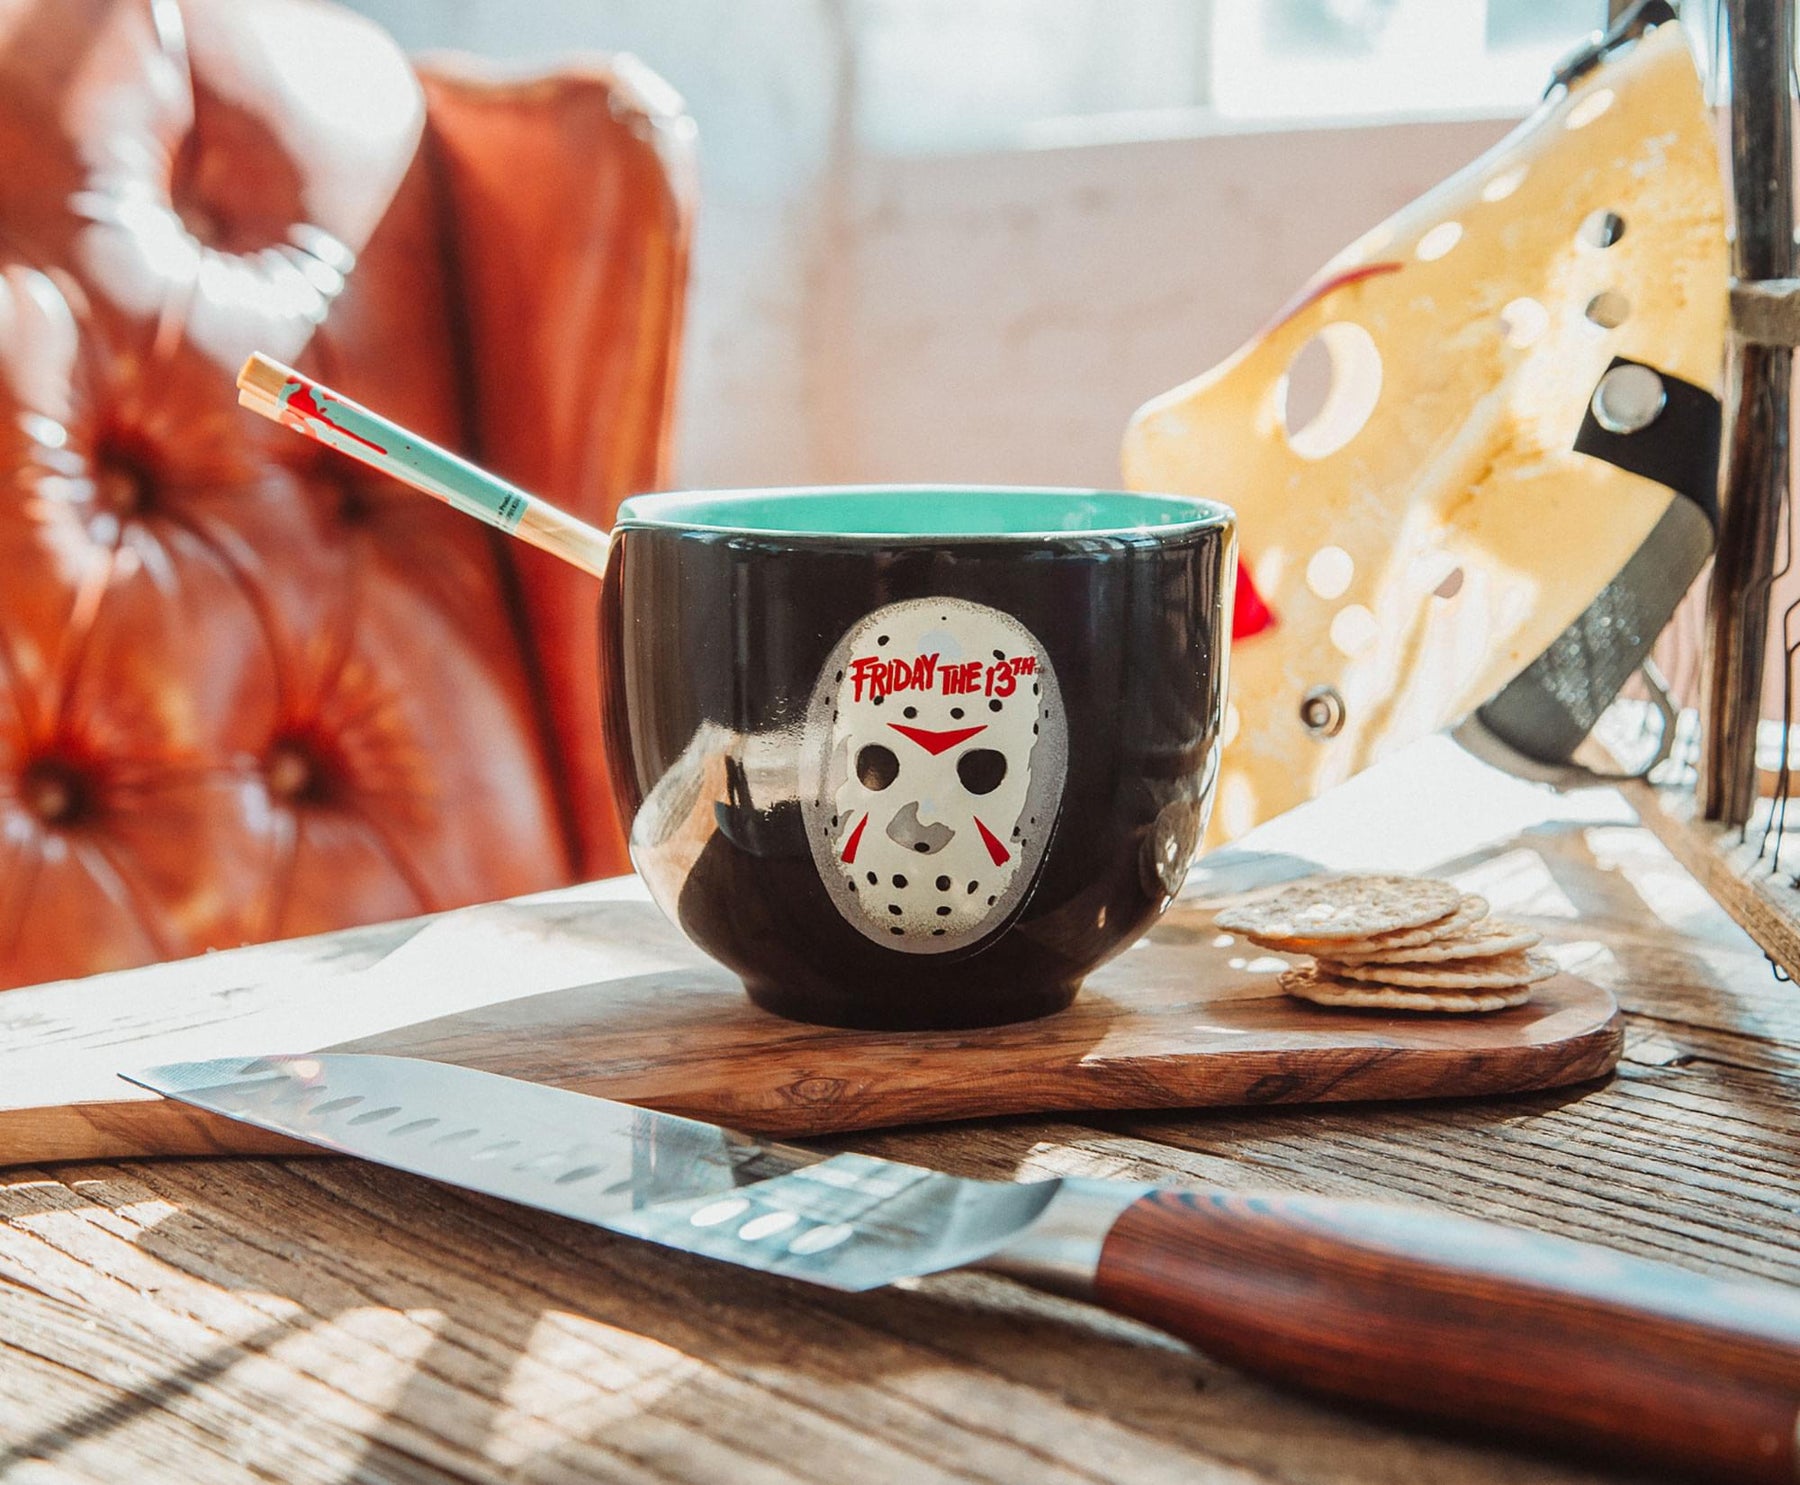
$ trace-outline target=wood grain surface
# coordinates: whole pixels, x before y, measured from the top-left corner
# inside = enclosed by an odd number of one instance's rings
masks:
[[[820,1028],[787,1021],[751,1006],[734,978],[692,949],[648,901],[607,884],[597,899],[580,889],[535,902],[498,905],[363,935],[363,951],[345,956],[337,939],[246,951],[189,967],[211,979],[229,965],[229,986],[204,992],[177,967],[104,978],[9,994],[0,1005],[14,1035],[0,1059],[0,1164],[158,1154],[303,1153],[303,1146],[151,1096],[118,1080],[118,1071],[210,1056],[340,1049],[426,1057],[639,1103],[779,1137],[1028,1112],[1475,1096],[1555,1086],[1601,1077],[1616,1063],[1622,1031],[1611,992],[1568,973],[1537,986],[1528,1005],[1488,1015],[1432,1015],[1318,1007],[1282,994],[1277,977],[1291,962],[1217,930],[1206,902],[1180,902],[1147,938],[1095,974],[1073,1008],[1036,1021],[970,1031],[893,1033]],[[1267,871],[1268,859],[1252,851],[1214,867],[1207,889],[1215,898]],[[445,999],[464,1008],[432,1016]],[[1464,864],[1478,876],[1486,858]]]
[[[1751,821],[1743,828],[1703,819],[1698,799],[1690,789],[1656,788],[1639,779],[1621,785],[1622,792],[1673,856],[1701,882],[1776,964],[1791,977],[1800,974],[1800,890],[1794,874],[1800,869],[1800,808],[1779,809],[1770,797],[1758,798]],[[1771,814],[1789,828],[1771,830]]]
[[[1262,1384],[1133,1323],[985,1275],[950,1275],[905,1289],[848,1297],[715,1264],[342,1159],[190,1159],[49,1165],[0,1174],[0,1478],[23,1485],[112,1482],[641,1482],[807,1485],[1026,1481],[1055,1485],[1589,1485],[1643,1481],[1316,1403]],[[1774,981],[1760,953],[1608,789],[1561,795],[1517,784],[1434,744],[1363,775],[1309,818],[1273,822],[1257,838],[1269,874],[1302,864],[1418,870],[1480,859],[1480,889],[1549,930],[1568,967],[1618,996],[1627,1028],[1619,1075],[1602,1083],[1495,1098],[1022,1117],[861,1133],[825,1143],[992,1179],[1077,1175],[1412,1202],[1653,1257],[1714,1277],[1800,1283],[1800,990]],[[339,971],[396,950],[373,930],[336,939]],[[122,1020],[154,1020],[157,996],[122,997]],[[233,973],[206,960],[210,990],[230,989]]]

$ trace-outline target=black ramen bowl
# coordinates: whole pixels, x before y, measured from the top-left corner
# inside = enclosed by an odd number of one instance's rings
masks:
[[[615,791],[629,826],[633,860],[659,904],[697,944],[740,976],[757,1005],[805,1021],[864,1028],[966,1027],[1029,1018],[1065,1008],[1093,967],[1138,937],[1173,898],[1198,846],[1210,807],[1224,701],[1235,540],[1230,510],[1195,498],[1112,492],[938,487],[867,487],[654,495],[627,502],[615,528],[600,615],[602,703]]]

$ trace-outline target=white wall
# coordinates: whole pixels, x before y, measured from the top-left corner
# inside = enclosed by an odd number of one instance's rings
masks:
[[[1018,147],[1007,122],[1055,111],[1058,97],[1007,97],[972,133],[993,147],[947,155],[896,132],[896,71],[870,72],[883,44],[884,0],[534,0],[530,6],[486,0],[356,0],[412,50],[457,47],[513,62],[544,63],[579,49],[634,51],[683,93],[700,126],[702,198],[678,447],[678,479],[692,485],[874,480],[964,480],[1113,484],[1123,423],[1135,405],[1224,357],[1334,250],[1485,148],[1507,125],[1487,120]],[[1115,87],[1139,89],[1131,103],[1181,107],[1190,73],[1163,60],[1134,82],[1126,54]],[[1129,11],[1147,25],[1166,0],[1056,0],[1064,28]]]
[[[835,435],[823,444],[828,478],[941,479],[1108,484],[1118,480],[1117,450],[1127,417],[1141,401],[1208,368],[1252,334],[1328,256],[1499,138],[1505,126],[1490,122],[1233,135],[923,159],[858,160],[838,271],[847,279],[829,345],[844,369],[832,382]]]

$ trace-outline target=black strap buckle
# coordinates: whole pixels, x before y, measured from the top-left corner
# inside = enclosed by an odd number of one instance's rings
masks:
[[[1560,87],[1566,88],[1600,64],[1611,53],[1659,25],[1676,20],[1676,10],[1669,0],[1640,0],[1605,31],[1594,33],[1590,40],[1569,54],[1556,65],[1544,96],[1548,97]]]

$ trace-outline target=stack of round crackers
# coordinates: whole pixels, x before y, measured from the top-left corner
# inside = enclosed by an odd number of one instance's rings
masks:
[[[1532,985],[1558,972],[1548,956],[1531,952],[1541,937],[1526,926],[1488,917],[1487,901],[1442,880],[1389,875],[1357,875],[1314,879],[1289,888],[1275,896],[1219,912],[1216,924],[1276,953],[1311,955],[1315,963],[1284,972],[1279,982],[1288,994],[1322,1005],[1452,1013],[1487,1012],[1522,1004],[1530,998]]]

